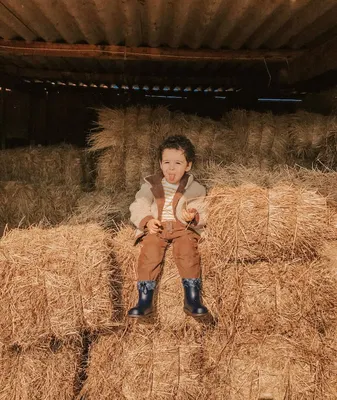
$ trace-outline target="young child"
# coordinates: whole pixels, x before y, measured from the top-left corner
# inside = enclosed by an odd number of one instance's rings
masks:
[[[159,161],[161,173],[147,177],[136,195],[135,200],[130,206],[131,220],[137,228],[136,235],[136,243],[141,242],[141,250],[138,262],[138,284],[139,300],[137,305],[128,312],[129,317],[142,317],[150,315],[153,310],[152,304],[156,280],[160,272],[162,261],[167,247],[171,242],[173,246],[173,255],[179,271],[184,289],[184,310],[187,314],[197,317],[206,315],[209,310],[201,303],[200,296],[201,282],[200,259],[198,251],[198,243],[204,222],[204,210],[203,205],[206,189],[196,181],[189,172],[195,159],[195,150],[193,144],[185,136],[169,136],[159,147]]]

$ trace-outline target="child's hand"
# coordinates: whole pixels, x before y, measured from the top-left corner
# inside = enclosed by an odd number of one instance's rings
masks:
[[[196,215],[196,210],[192,209],[183,209],[182,212],[182,217],[184,221],[189,222],[193,221]]]
[[[159,220],[152,218],[154,219],[149,220],[146,226],[147,226],[148,229],[150,234],[154,234],[158,233],[161,227],[161,222]]]

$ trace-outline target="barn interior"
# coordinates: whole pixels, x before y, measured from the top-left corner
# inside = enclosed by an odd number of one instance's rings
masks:
[[[0,399],[194,399],[337,400],[337,240],[337,1],[329,0],[263,0],[0,0],[0,273],[2,277],[0,293],[0,367]],[[198,160],[192,173],[207,188],[209,217],[205,239],[200,244],[203,272],[203,298],[211,314],[204,320],[196,320],[183,314],[183,295],[171,248],[167,252],[158,288],[155,316],[143,321],[130,321],[126,313],[136,300],[136,266],[139,249],[133,245],[134,228],[129,221],[129,206],[144,177],[158,170],[155,149],[168,134],[184,134],[195,144]]]

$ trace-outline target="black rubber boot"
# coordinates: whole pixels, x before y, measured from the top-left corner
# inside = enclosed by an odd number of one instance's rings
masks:
[[[152,306],[154,290],[156,285],[156,281],[150,281],[139,281],[137,284],[139,295],[139,300],[137,305],[128,311],[128,316],[134,318],[139,318],[148,316],[152,314],[153,310],[153,306]]]
[[[184,309],[185,313],[194,317],[202,317],[208,314],[208,310],[201,302],[200,296],[201,284],[201,278],[194,278],[192,279],[182,279],[182,281],[185,293],[184,304]]]

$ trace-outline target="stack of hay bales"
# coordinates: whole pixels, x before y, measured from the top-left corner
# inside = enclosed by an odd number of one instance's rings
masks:
[[[53,147],[20,148],[1,151],[0,164],[0,174],[1,178],[0,185],[1,196],[0,209],[0,226],[7,225],[11,228],[28,226],[41,223],[48,225],[54,225],[60,222],[70,214],[80,195],[83,173],[83,152],[70,146],[57,146]]]
[[[110,398],[124,398],[128,399],[149,398],[185,399],[190,398],[205,398],[206,393],[203,382],[203,340],[209,327],[206,321],[197,321],[192,318],[187,317],[183,311],[183,286],[173,259],[172,250],[168,250],[156,293],[155,306],[155,314],[146,321],[128,320],[127,313],[128,309],[136,304],[138,297],[136,286],[137,279],[136,270],[137,259],[139,254],[139,247],[133,246],[134,236],[134,230],[129,226],[123,226],[113,239],[113,245],[116,267],[120,270],[119,274],[120,288],[119,319],[124,329],[113,335],[102,337],[92,344],[90,351],[87,374],[87,378],[81,394],[87,399]],[[104,376],[104,380],[97,378]]]
[[[72,399],[80,376],[83,347],[83,334],[111,331],[115,312],[113,307],[115,292],[111,289],[112,271],[110,252],[111,235],[96,224],[84,224],[73,226],[61,226],[56,228],[42,229],[37,227],[26,229],[13,229],[0,239],[0,306],[1,318],[0,336],[1,348],[0,361],[2,373],[0,398],[29,398]]]
[[[235,135],[236,139],[240,145],[235,164],[242,164],[251,167],[257,167],[263,169],[269,169],[278,164],[285,164],[289,161],[289,156],[288,152],[289,148],[288,138],[289,138],[288,132],[283,129],[279,129],[276,116],[270,113],[259,113],[251,111],[241,110],[234,110],[224,115],[222,121],[225,126]]]
[[[91,136],[92,149],[98,154],[96,191],[82,196],[74,215],[57,228],[43,229],[13,230],[0,239],[0,272],[1,276],[0,305],[0,365],[2,370],[0,398],[44,398],[127,399],[151,398],[164,399],[239,399],[274,398],[332,400],[336,398],[337,293],[336,254],[336,228],[335,206],[337,199],[334,173],[279,166],[288,155],[284,139],[293,137],[277,130],[277,117],[268,114],[263,117],[253,113],[242,113],[239,117],[245,120],[237,130],[209,120],[170,112],[164,108],[145,108],[100,111],[98,131]],[[168,134],[185,134],[195,143],[200,163],[195,173],[209,189],[209,219],[205,239],[200,245],[203,266],[204,300],[212,315],[199,321],[185,315],[183,311],[183,288],[170,248],[167,252],[155,299],[155,315],[144,321],[128,320],[126,311],[137,302],[136,264],[140,248],[133,245],[134,231],[130,226],[122,225],[111,240],[111,235],[96,223],[110,227],[127,217],[127,209],[142,177],[157,170],[156,148]],[[92,341],[87,361],[83,341],[87,333]],[[250,138],[246,131],[247,119],[254,135]],[[222,166],[212,163],[205,164],[210,161],[224,161]],[[83,365],[87,366],[82,389]],[[247,154],[253,161],[244,162]],[[283,124],[291,126],[289,121],[282,120]]]
[[[241,146],[236,162],[252,167],[258,167],[264,169],[269,169],[276,165],[283,164],[293,165],[298,164],[308,168],[313,165],[324,166],[328,168],[337,168],[336,152],[337,146],[337,120],[335,116],[328,116],[300,111],[293,114],[281,115],[274,115],[270,113],[260,113],[243,110],[233,110],[223,115],[222,122],[230,131],[234,132]]]
[[[195,145],[198,159],[200,161],[199,168],[203,169],[203,161],[213,159],[229,163],[234,160],[236,143],[234,135],[220,123],[207,119],[170,112],[165,107],[159,107],[152,109],[148,107],[131,107],[124,109],[99,109],[98,127],[89,138],[90,151],[97,152],[97,172],[96,185],[98,189],[120,190],[124,188],[132,196],[138,188],[143,177],[153,173],[159,169],[157,153],[157,149],[162,140],[169,135],[182,134],[190,138]]]
[[[220,188],[218,184],[209,195],[209,219],[205,239],[200,245],[203,264],[204,286],[204,301],[211,313],[210,319],[198,321],[183,314],[183,292],[180,278],[175,266],[171,250],[167,252],[156,295],[154,316],[143,322],[127,321],[127,310],[137,302],[136,277],[136,263],[140,248],[133,246],[134,230],[128,226],[122,227],[113,239],[114,253],[120,297],[119,320],[124,328],[113,335],[98,338],[91,346],[86,381],[81,393],[86,399],[115,398],[135,399],[142,397],[176,399],[194,398],[205,399],[243,399],[264,398],[283,399],[288,393],[291,398],[333,398],[334,375],[336,371],[335,349],[332,345],[337,325],[336,309],[337,293],[336,288],[337,278],[334,267],[326,256],[320,256],[325,241],[336,237],[331,227],[326,199],[313,191],[294,186],[277,186],[269,190],[259,187]]]
[[[321,255],[324,244],[336,237],[336,229],[331,224],[331,212],[328,208],[326,199],[314,191],[295,186],[275,186],[268,189],[257,186],[245,185],[232,188],[218,183],[210,190],[208,201],[208,223],[203,247],[204,265],[207,269],[205,292],[213,293],[209,308],[217,318],[217,326],[207,340],[206,349],[210,354],[206,382],[213,388],[214,398],[244,399],[263,398],[281,399],[286,398],[333,398],[333,377],[336,372],[335,356],[337,349],[330,345],[336,335],[337,323],[337,308],[336,273],[330,259]]]

